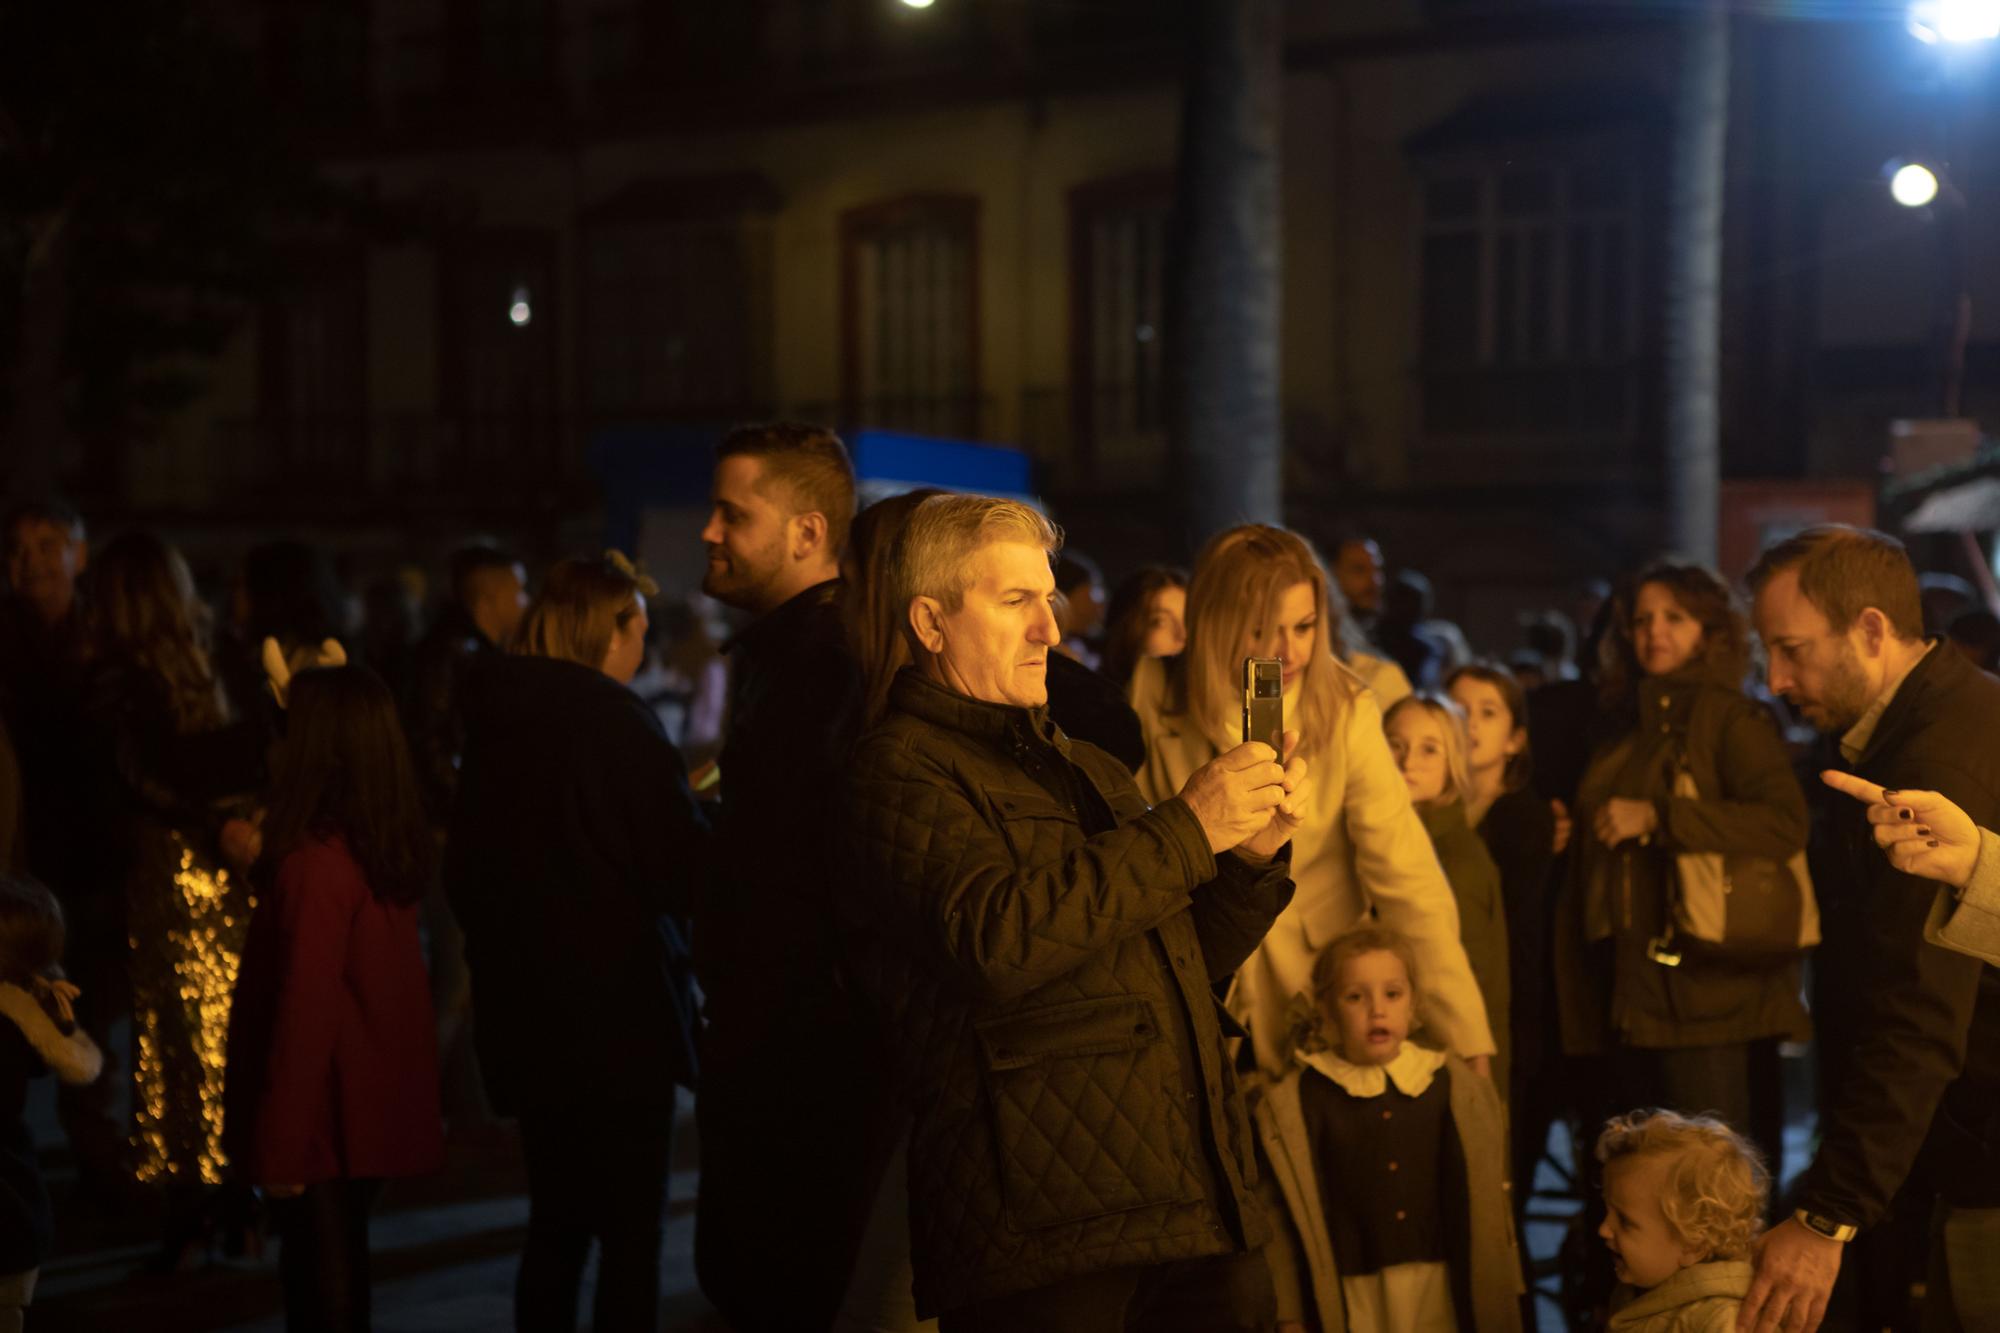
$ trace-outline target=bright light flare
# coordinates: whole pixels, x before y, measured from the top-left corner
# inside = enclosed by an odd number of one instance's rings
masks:
[[[509,321],[516,327],[524,327],[530,323],[533,314],[529,291],[524,287],[516,287],[513,293],[512,303],[508,312]]]
[[[1910,208],[1918,208],[1932,203],[1939,191],[1939,182],[1934,172],[1923,164],[1909,163],[1897,168],[1890,180],[1890,192],[1897,203]]]
[[[900,0],[906,7],[914,9],[927,9],[931,7],[935,0]]]
[[[1912,35],[1929,44],[1945,43],[1956,44],[2000,39],[2000,0],[1917,0],[1909,11],[1908,28]]]

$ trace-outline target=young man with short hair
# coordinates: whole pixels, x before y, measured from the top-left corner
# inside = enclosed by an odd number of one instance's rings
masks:
[[[870,1076],[871,1043],[839,980],[833,911],[843,880],[829,864],[830,812],[842,780],[859,679],[844,637],[838,564],[855,510],[853,474],[844,445],[832,431],[808,424],[778,422],[737,428],[718,445],[710,518],[702,534],[708,557],[704,592],[755,617],[724,646],[729,662],[728,720],[718,761],[721,801],[715,824],[715,882],[698,905],[694,931],[695,964],[706,998],[701,1084],[696,1103],[702,1178],[696,1225],[696,1267],[705,1294],[742,1333],[828,1327],[840,1305],[885,1157],[882,1079]]]

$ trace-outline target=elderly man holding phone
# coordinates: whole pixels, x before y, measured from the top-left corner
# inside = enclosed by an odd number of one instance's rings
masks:
[[[1045,709],[1047,658],[1059,639],[1053,608],[1056,531],[1037,511],[1010,501],[950,494],[925,501],[912,515],[897,557],[914,663],[895,680],[889,716],[855,751],[849,826],[856,889],[849,902],[855,972],[883,1011],[913,1125],[908,1153],[916,1308],[950,1333],[986,1330],[1259,1329],[1274,1317],[1270,1280],[1259,1248],[1271,1235],[1256,1195],[1254,1151],[1213,988],[1254,948],[1291,895],[1287,847],[1307,780],[1302,760],[1283,765],[1270,744],[1248,741],[1194,773],[1181,793],[1149,810],[1122,764],[1051,726]]]

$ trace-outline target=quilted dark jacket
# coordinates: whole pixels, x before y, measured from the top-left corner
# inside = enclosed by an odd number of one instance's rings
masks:
[[[853,975],[886,1012],[899,1089],[914,1114],[909,1160],[916,1309],[925,1316],[1106,1269],[1238,1252],[1265,1243],[1270,1227],[1256,1196],[1251,1132],[1224,1044],[1212,987],[1253,950],[1293,892],[1284,861],[1259,870],[1233,856],[1213,857],[1194,814],[1177,799],[1149,811],[1126,769],[1103,750],[1067,739],[1044,712],[971,701],[906,669],[893,687],[889,717],[856,748],[849,831],[857,874],[847,899]]]

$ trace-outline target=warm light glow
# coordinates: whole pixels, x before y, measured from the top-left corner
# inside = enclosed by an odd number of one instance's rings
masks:
[[[917,9],[928,9],[934,2],[934,0],[902,0],[903,4],[910,8]]]
[[[2000,38],[2000,0],[1918,0],[1911,6],[1908,23],[1909,31],[1925,43],[1965,43]]]
[[[1935,174],[1922,164],[1910,163],[1899,167],[1892,176],[1890,186],[1892,196],[1900,205],[1913,208],[1922,207],[1933,201],[1939,192],[1939,183]]]
[[[221,1148],[223,1083],[228,1016],[253,897],[244,902],[226,870],[205,867],[178,834],[179,866],[171,891],[135,908],[131,936],[136,1057],[134,1071],[136,1176],[141,1182],[196,1181],[219,1184],[226,1162]]]
[[[512,303],[508,313],[511,323],[517,327],[524,327],[530,323],[533,314],[529,290],[524,286],[514,288]]]

